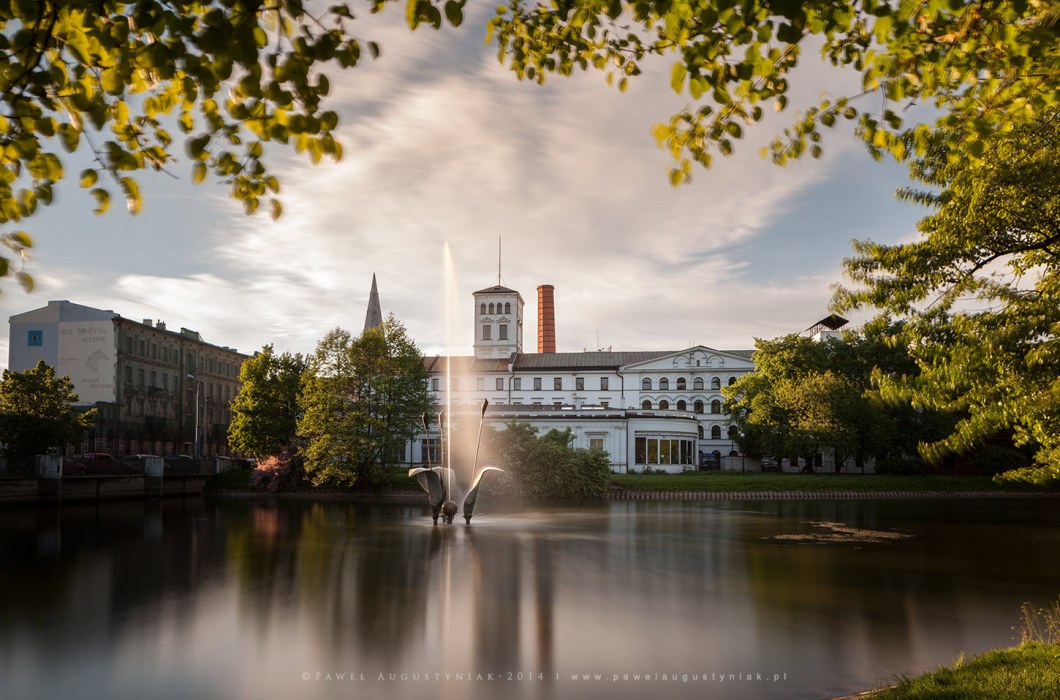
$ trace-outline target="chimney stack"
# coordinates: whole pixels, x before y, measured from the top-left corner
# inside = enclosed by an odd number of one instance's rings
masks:
[[[554,289],[553,285],[538,285],[538,353],[556,353],[555,321]]]

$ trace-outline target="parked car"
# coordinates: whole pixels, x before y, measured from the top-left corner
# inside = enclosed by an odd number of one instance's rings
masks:
[[[166,473],[179,474],[196,474],[200,473],[200,467],[199,462],[189,455],[177,454],[171,454],[164,457]]]
[[[100,452],[89,452],[71,459],[64,460],[63,471],[64,475],[84,476],[89,475],[119,475],[136,473],[134,467],[122,462],[117,462],[110,453]]]

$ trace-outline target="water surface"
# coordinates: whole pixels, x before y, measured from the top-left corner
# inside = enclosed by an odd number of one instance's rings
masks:
[[[822,698],[871,687],[1018,640],[1019,609],[1024,600],[1043,606],[1060,593],[1060,516],[1054,500],[622,502],[536,510],[501,508],[482,500],[473,525],[433,526],[423,506],[324,502],[179,499],[0,512],[0,697],[7,698],[477,698]]]

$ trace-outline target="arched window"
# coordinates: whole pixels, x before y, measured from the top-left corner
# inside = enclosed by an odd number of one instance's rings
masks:
[[[488,308],[489,312],[490,315],[494,314],[495,310],[494,304],[490,303]]]
[[[687,389],[687,385],[685,377],[681,377],[676,380],[676,390],[683,391]]]
[[[687,409],[687,405],[685,401],[683,400],[679,400],[676,406],[677,410],[682,411],[686,411]]]
[[[650,378],[644,378],[642,381],[642,391],[648,391],[652,390],[652,382]]]
[[[716,399],[711,401],[711,414],[721,414],[721,401]]]
[[[704,389],[704,380],[700,377],[696,377],[693,381],[693,390],[698,390],[700,391]]]
[[[696,400],[694,403],[694,412],[698,414],[702,414],[704,409],[704,403],[700,400]]]
[[[669,383],[668,379],[664,377],[659,380],[659,389],[663,391],[669,390]]]
[[[711,440],[717,440],[721,439],[721,429],[719,425],[715,425],[711,427]]]
[[[506,314],[510,314],[511,312],[511,307],[510,303],[505,303],[504,308],[504,313]]]
[[[728,426],[728,435],[729,439],[735,440],[738,436],[738,428],[734,425]]]
[[[664,399],[660,401],[659,406],[660,410],[667,410],[669,409],[669,405],[668,401]]]
[[[730,386],[734,385],[736,381],[736,377],[730,377],[728,381],[728,385]]]
[[[714,376],[711,380],[711,390],[719,390],[721,387],[721,383],[720,378]]]
[[[487,312],[485,303],[481,303],[480,306],[480,314],[484,316]]]
[[[649,400],[644,400],[642,403],[642,409],[645,410],[651,410],[652,406],[651,401]]]

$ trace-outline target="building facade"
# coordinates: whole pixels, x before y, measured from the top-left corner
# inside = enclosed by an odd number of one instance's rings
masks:
[[[550,302],[539,324],[537,353],[523,353],[523,301],[519,292],[498,285],[474,293],[475,343],[473,356],[426,358],[430,388],[437,405],[446,407],[455,420],[462,416],[477,417],[483,399],[490,401],[484,420],[497,429],[512,420],[528,423],[542,431],[571,428],[574,447],[602,449],[608,453],[613,472],[641,471],[648,469],[675,472],[721,465],[722,458],[738,454],[734,427],[725,411],[721,389],[753,369],[750,350],[717,350],[704,346],[668,351],[644,352],[601,351],[574,353],[555,353],[554,308],[551,285],[543,285],[538,294]],[[437,425],[407,445],[405,458],[411,464],[425,463],[429,453],[436,460],[441,437]]]
[[[114,312],[61,301],[50,301],[47,306],[10,317],[9,368],[13,371],[29,370],[41,359],[72,380],[81,405],[98,409],[94,427],[77,452],[109,452],[116,457],[141,453],[161,455],[184,454],[207,457],[232,455],[226,440],[231,417],[230,404],[240,389],[239,370],[247,356],[231,348],[206,343],[196,331],[185,328],[173,332],[163,321],[127,319]]]

